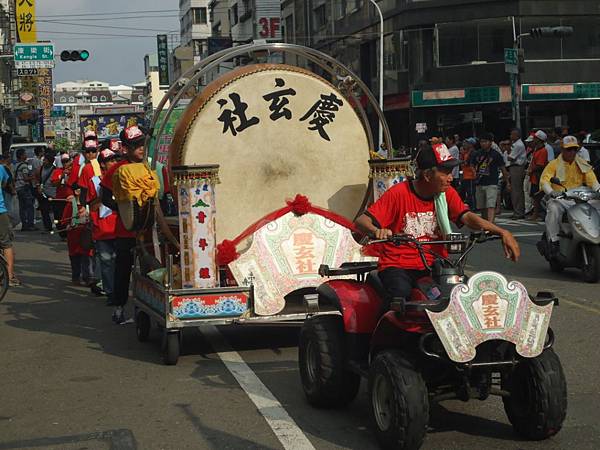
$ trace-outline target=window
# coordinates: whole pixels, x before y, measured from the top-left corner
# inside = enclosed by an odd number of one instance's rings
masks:
[[[500,19],[489,19],[466,22],[437,24],[436,29],[438,66],[445,66],[471,64],[476,61],[493,62],[502,62],[504,58],[504,48],[512,47],[512,24],[509,19],[504,18]]]
[[[98,101],[98,97],[96,96],[92,96],[92,102],[96,102]]]
[[[290,15],[285,17],[284,20],[284,31],[283,29],[284,35],[284,42],[289,43],[295,43],[294,30],[294,18],[293,14]]]
[[[107,100],[106,95],[105,97],[104,95],[100,97],[100,101],[103,102],[105,102]]]
[[[66,97],[60,97],[60,101],[61,103],[65,103],[67,101]]]
[[[193,8],[191,9],[192,13],[192,23],[195,24],[206,24],[207,22],[207,9],[204,7],[201,7],[197,8]]]
[[[362,0],[346,0],[346,14],[350,14],[357,11],[361,8],[362,4]]]
[[[325,4],[321,4],[320,6],[316,7],[313,11],[313,28],[316,32],[326,25],[327,21],[326,10]]]
[[[72,103],[76,102],[75,101],[75,98],[72,96],[69,97],[69,102]]]

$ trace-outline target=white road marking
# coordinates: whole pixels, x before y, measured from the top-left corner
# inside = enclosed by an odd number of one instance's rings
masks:
[[[539,237],[541,238],[542,233],[540,232],[525,232],[521,233],[513,233],[513,236],[516,237]]]
[[[217,354],[265,419],[278,439],[286,450],[314,450],[314,446],[273,395],[241,357],[229,344],[217,328],[211,325],[204,325],[198,328],[214,349],[226,349],[226,351],[217,352]]]

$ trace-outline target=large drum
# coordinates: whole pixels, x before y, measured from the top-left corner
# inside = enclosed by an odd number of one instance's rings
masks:
[[[169,167],[214,164],[220,165],[219,212],[216,220],[217,240],[232,239],[261,217],[280,207],[286,199],[294,198],[298,194],[306,195],[313,204],[329,209],[351,220],[356,216],[366,196],[369,173],[369,146],[364,126],[348,100],[331,84],[311,72],[292,66],[277,64],[260,64],[239,68],[209,84],[190,104],[179,121],[171,146]]]

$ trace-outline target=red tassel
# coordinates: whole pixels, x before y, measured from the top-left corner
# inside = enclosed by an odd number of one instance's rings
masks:
[[[227,265],[235,260],[240,256],[233,241],[229,240],[224,240],[223,242],[217,245],[217,253],[216,257],[218,265],[222,266]]]
[[[296,215],[300,216],[305,214],[309,212],[311,207],[311,203],[309,201],[307,197],[300,194],[297,194],[294,200],[287,200],[286,203],[290,207],[292,212]]]

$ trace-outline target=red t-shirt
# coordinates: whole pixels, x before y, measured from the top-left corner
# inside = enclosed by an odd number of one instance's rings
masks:
[[[93,254],[93,249],[84,249],[81,245],[81,234],[85,226],[84,224],[73,228],[70,228],[67,232],[67,244],[69,256],[83,255],[92,256]],[[66,226],[70,225],[73,214],[72,202],[68,201],[64,209],[61,222]]]
[[[94,241],[113,239],[116,238],[116,229],[117,217],[116,213],[112,212],[107,216],[101,219],[99,210],[90,210],[90,220],[92,224],[92,236]],[[84,169],[78,183],[82,187],[87,188],[87,193],[86,200],[88,204],[98,198],[98,194],[94,180],[93,168],[89,163]]]
[[[56,199],[66,199],[69,195],[73,195],[73,190],[67,185],[67,181],[65,178],[64,183],[62,179],[64,172],[64,168],[56,168],[51,176],[51,183],[57,186],[56,195]]]
[[[531,167],[532,172],[530,178],[532,184],[539,185],[539,179],[545,166],[548,164],[548,158],[547,151],[545,147],[541,147],[540,149],[535,150],[532,156]]]
[[[112,192],[113,188],[113,176],[116,170],[123,165],[131,163],[126,160],[122,160],[112,166],[103,176],[101,182],[101,186],[107,188]],[[118,211],[115,211],[115,215],[117,216],[115,234],[117,238],[136,238],[136,233],[127,230],[123,224],[122,221],[118,215]]]
[[[441,233],[438,226],[433,199],[423,199],[417,195],[410,181],[406,181],[398,184],[387,190],[380,199],[368,208],[367,214],[377,221],[379,227],[389,229],[395,234],[408,234],[422,241],[441,239]],[[378,265],[380,270],[390,267],[397,267],[415,270],[423,270],[424,266],[416,249],[407,245],[396,246],[391,243],[381,245]],[[446,198],[450,220],[457,223],[464,213],[468,212],[468,208],[462,201],[456,190],[450,187],[446,192]],[[432,245],[425,248],[445,257],[447,253],[444,245]],[[433,263],[434,256],[426,253],[427,264]]]

